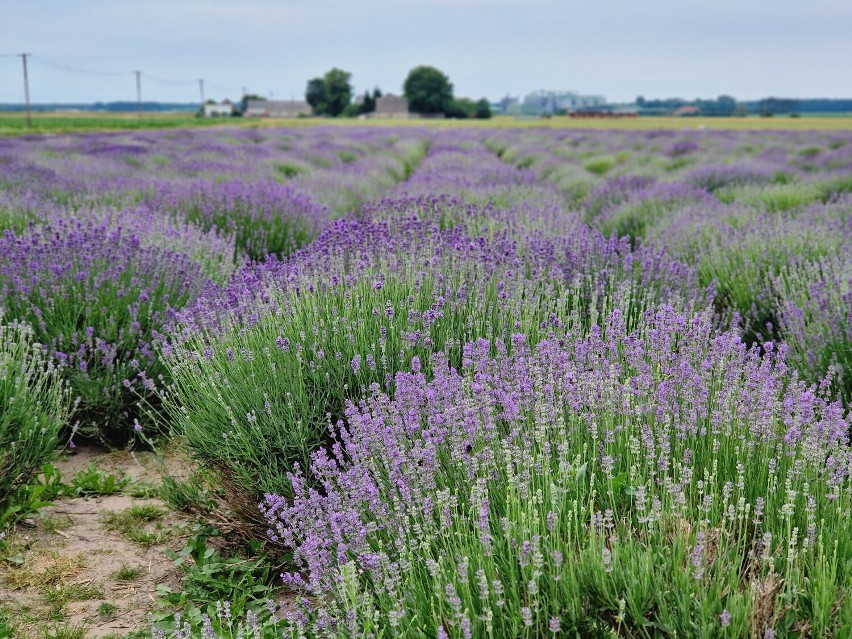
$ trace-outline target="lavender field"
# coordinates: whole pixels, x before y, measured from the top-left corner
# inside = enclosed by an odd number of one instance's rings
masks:
[[[319,126],[288,129],[207,129],[0,138],[0,553],[13,601],[0,601],[0,636],[210,638],[815,637],[852,637],[852,133],[844,131],[657,131]],[[184,575],[172,589],[160,589],[145,630],[97,635],[98,618],[81,621],[74,636],[60,607],[43,619],[13,602],[34,544],[21,542],[21,523],[59,499],[105,493],[50,477],[57,455],[94,445],[183,458],[191,474],[145,489],[197,526],[170,539]],[[151,527],[114,527],[140,544],[168,545]],[[231,545],[204,546],[213,522]]]

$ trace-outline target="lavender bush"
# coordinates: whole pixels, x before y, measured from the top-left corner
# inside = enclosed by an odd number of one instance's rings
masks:
[[[14,505],[10,500],[17,490],[38,473],[44,464],[52,460],[56,452],[60,430],[64,424],[70,408],[69,394],[61,382],[59,371],[37,342],[32,327],[14,322],[8,323],[0,312],[0,534]]]
[[[439,354],[433,363],[434,380],[428,381],[415,357],[408,373],[397,373],[394,399],[374,388],[369,398],[349,405],[335,445],[314,455],[309,475],[293,473],[293,500],[268,494],[262,509],[270,523],[272,539],[295,548],[296,570],[284,579],[309,595],[304,612],[314,621],[305,627],[297,614],[291,622],[307,636],[517,637],[661,633],[684,636],[785,636],[807,626],[817,636],[840,635],[852,626],[849,580],[852,550],[845,526],[850,506],[849,416],[819,388],[789,377],[784,348],[766,344],[763,357],[732,332],[717,334],[708,315],[685,316],[662,307],[631,333],[617,311],[585,338],[555,332],[533,348],[521,333],[497,344],[481,340],[466,344],[460,370]]]
[[[623,201],[615,205],[606,206],[592,222],[606,235],[614,233],[619,237],[628,236],[635,240],[640,240],[645,237],[648,227],[662,223],[670,212],[677,208],[693,206],[711,210],[719,203],[704,191],[681,184],[656,183],[643,188],[631,189]]]
[[[253,259],[262,259],[269,255],[286,256],[308,243],[328,218],[328,211],[304,192],[290,185],[282,185],[276,182],[247,182],[240,180],[212,184],[207,181],[198,181],[159,189],[154,196],[146,200],[146,204],[154,211],[169,211],[178,219],[193,223],[205,231],[220,230],[235,237],[237,255],[244,254]]]
[[[781,329],[790,347],[791,361],[805,378],[814,380],[830,372],[836,379],[836,384],[847,401],[852,400],[852,272],[850,255],[846,252],[834,257],[817,260],[799,260],[793,263],[776,278],[774,287],[779,299]]]
[[[307,249],[285,263],[272,262],[243,270],[219,295],[205,297],[179,315],[180,330],[165,359],[173,384],[168,404],[180,434],[198,460],[211,465],[240,490],[231,506],[246,513],[246,495],[288,490],[287,475],[298,461],[304,465],[326,436],[329,420],[336,421],[347,397],[364,394],[375,383],[392,392],[395,373],[413,357],[421,359],[425,374],[431,374],[431,353],[439,352],[460,366],[464,341],[485,337],[496,342],[519,330],[535,343],[557,325],[584,333],[616,305],[623,309],[625,320],[632,326],[650,304],[666,299],[686,308],[704,307],[709,295],[698,291],[690,270],[661,254],[631,251],[628,241],[608,240],[591,231],[568,238],[547,239],[531,236],[524,244],[503,236],[472,239],[463,225],[442,231],[429,221],[402,218],[385,222],[346,220],[331,226]]]
[[[83,434],[110,440],[125,440],[131,436],[138,398],[151,392],[162,370],[152,343],[172,312],[194,299],[212,280],[223,281],[232,271],[233,242],[188,226],[177,227],[150,214],[128,212],[121,220],[110,217],[58,218],[28,229],[19,236],[7,231],[0,240],[0,299],[8,317],[28,322],[78,399]]]

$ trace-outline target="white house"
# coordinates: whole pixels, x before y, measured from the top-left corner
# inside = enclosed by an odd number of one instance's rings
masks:
[[[203,117],[231,117],[234,113],[234,105],[229,99],[225,99],[218,103],[205,103],[202,107],[202,111]]]

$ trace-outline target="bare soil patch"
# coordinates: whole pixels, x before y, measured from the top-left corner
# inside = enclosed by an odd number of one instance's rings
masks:
[[[157,584],[179,587],[179,571],[164,551],[181,548],[188,518],[167,508],[161,500],[117,494],[95,497],[61,498],[18,528],[11,540],[14,550],[14,560],[0,564],[0,604],[14,613],[23,637],[37,637],[57,626],[85,627],[85,637],[121,637],[147,626],[147,614],[154,608]],[[153,453],[111,453],[81,446],[76,453],[58,461],[56,465],[66,482],[93,462],[99,470],[132,477],[135,482],[159,484],[159,473]],[[159,514],[138,524],[137,541],[114,523],[115,516],[139,511]]]

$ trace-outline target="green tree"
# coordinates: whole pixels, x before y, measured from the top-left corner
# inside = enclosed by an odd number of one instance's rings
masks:
[[[381,91],[377,86],[372,93],[370,91],[366,91],[364,95],[363,107],[361,113],[367,113],[374,112],[376,108],[376,100],[383,95]]]
[[[485,98],[482,98],[476,102],[475,109],[475,117],[478,119],[490,119],[492,116],[492,114],[489,101]]]
[[[310,104],[316,114],[324,114],[327,110],[328,98],[324,80],[323,78],[317,77],[308,81],[305,97],[306,101]]]
[[[736,111],[737,103],[734,97],[727,95],[722,95],[717,98],[718,112],[719,116],[725,116],[729,117],[734,115]]]
[[[351,102],[352,98],[352,87],[350,82],[352,74],[337,68],[333,68],[325,74],[323,79],[325,87],[327,102],[327,114],[335,117],[341,114]]]
[[[451,106],[453,98],[453,86],[446,75],[436,68],[429,66],[418,66],[410,71],[403,85],[404,94],[408,101],[410,112],[432,114],[446,112]]]
[[[305,96],[306,101],[313,107],[315,113],[319,115],[329,115],[335,117],[341,115],[351,103],[352,95],[351,74],[338,68],[331,68],[322,78],[318,77],[308,81]]]
[[[445,111],[448,118],[466,119],[474,117],[476,110],[476,102],[468,98],[453,98]]]

